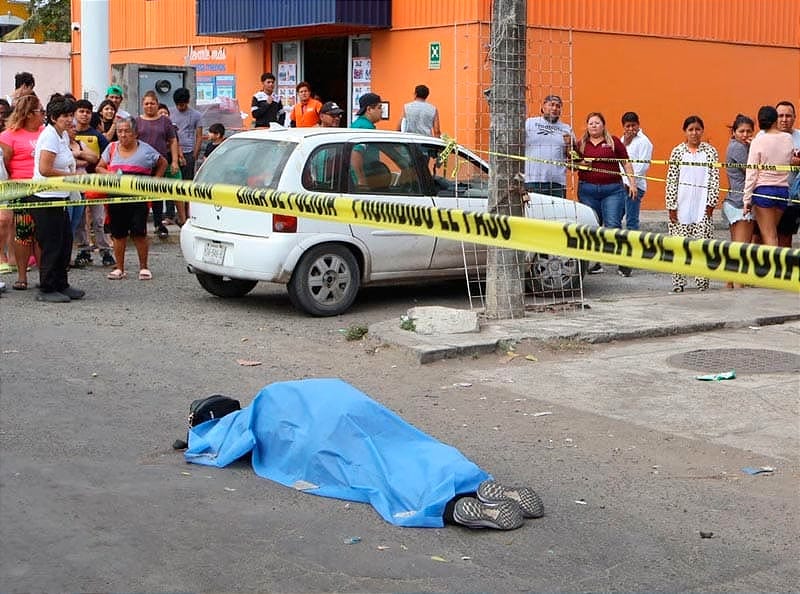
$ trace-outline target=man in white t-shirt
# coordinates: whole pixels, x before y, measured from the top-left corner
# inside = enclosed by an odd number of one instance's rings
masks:
[[[636,197],[632,197],[628,194],[626,198],[624,215],[625,221],[625,229],[630,230],[639,230],[639,214],[641,203],[647,188],[646,174],[649,169],[653,151],[653,144],[641,129],[638,114],[630,111],[623,114],[621,121],[623,128],[622,142],[626,147],[633,170],[637,191]],[[631,268],[620,265],[618,271],[621,276],[627,277],[631,276]],[[630,185],[626,175],[622,175],[622,180],[625,185]],[[622,173],[624,169],[620,166]]]
[[[795,129],[796,114],[794,105],[788,101],[781,101],[775,106],[778,113],[777,126],[779,130],[790,134],[795,151],[790,164],[796,166],[800,165],[800,129]],[[800,226],[800,204],[792,202],[783,213],[777,227],[779,247],[792,247],[792,236],[797,233]],[[789,187],[791,188],[795,177],[800,174],[796,172],[789,172]],[[798,196],[790,196],[790,200],[800,200]]]
[[[558,163],[565,162],[567,147],[573,138],[572,128],[567,124],[560,121],[563,103],[558,95],[548,95],[543,102],[540,116],[528,118],[525,123],[526,141],[525,187],[527,191],[566,198],[566,166]]]

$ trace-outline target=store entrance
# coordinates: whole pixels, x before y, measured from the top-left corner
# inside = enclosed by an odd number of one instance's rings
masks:
[[[347,60],[348,54],[348,37],[332,38],[310,39],[304,41],[304,72],[305,80],[311,85],[313,93],[318,95],[323,103],[327,101],[334,101],[338,104],[348,113],[347,100],[349,73]],[[343,124],[346,124],[347,118],[343,118]]]

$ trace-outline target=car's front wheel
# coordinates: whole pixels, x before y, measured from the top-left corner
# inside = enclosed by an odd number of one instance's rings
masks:
[[[305,253],[296,266],[288,286],[289,297],[295,307],[314,316],[333,316],[345,312],[354,302],[360,286],[360,270],[355,257],[347,247],[339,244],[324,244],[314,247]]]
[[[255,287],[258,281],[236,279],[200,272],[196,272],[197,280],[204,289],[213,295],[224,298],[236,298],[243,297]]]
[[[569,292],[579,289],[581,281],[587,270],[588,263],[577,259],[553,255],[534,253],[531,258],[527,277],[526,288],[536,294],[543,294]]]

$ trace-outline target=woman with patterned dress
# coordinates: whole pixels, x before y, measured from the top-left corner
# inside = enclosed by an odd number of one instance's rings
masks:
[[[720,186],[719,170],[714,166],[719,160],[718,152],[713,146],[702,140],[704,129],[703,120],[698,116],[694,115],[686,118],[682,127],[687,139],[673,149],[670,156],[666,182],[666,206],[669,216],[668,231],[670,235],[685,237],[693,239],[713,239],[712,214],[718,201]],[[672,293],[683,293],[686,283],[685,275],[672,273]],[[709,279],[702,277],[696,277],[696,284],[699,291],[706,291],[709,286]]]

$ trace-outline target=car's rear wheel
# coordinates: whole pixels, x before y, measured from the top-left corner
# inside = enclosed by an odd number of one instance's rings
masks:
[[[213,295],[224,298],[236,298],[243,297],[255,287],[258,281],[236,279],[200,272],[196,272],[197,280],[204,289]]]
[[[588,263],[574,258],[567,258],[560,256],[535,253],[531,258],[526,279],[526,289],[536,294],[541,294],[569,292],[579,289],[581,281],[588,268]]]
[[[289,298],[295,307],[314,316],[333,316],[345,312],[354,302],[360,286],[360,272],[358,264],[352,252],[345,246],[338,244],[325,244],[313,247],[303,255],[295,269],[288,285]]]

